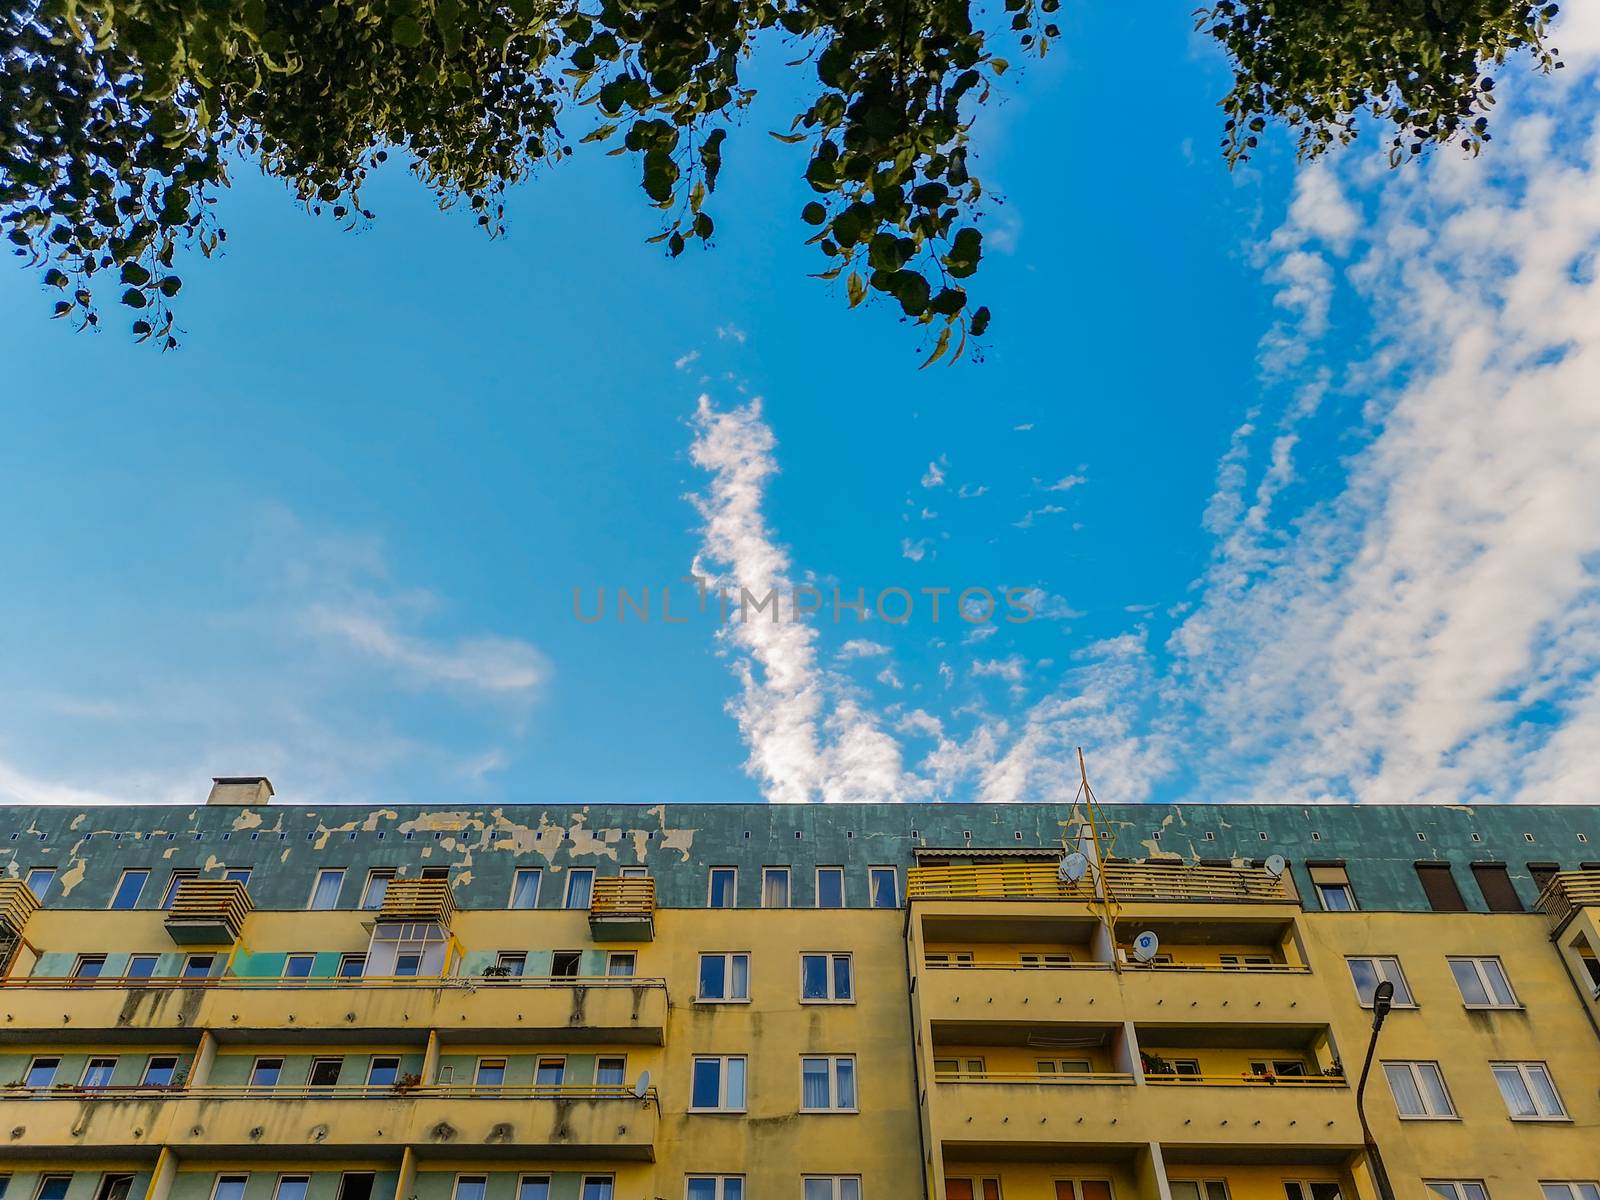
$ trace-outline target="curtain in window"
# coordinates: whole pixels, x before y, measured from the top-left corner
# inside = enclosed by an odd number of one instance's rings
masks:
[[[748,957],[744,955],[734,955],[731,960],[730,980],[731,986],[727,997],[734,999],[746,999],[749,995],[748,975],[749,969]]]
[[[836,1062],[836,1092],[837,1106],[841,1108],[856,1108],[854,1069],[854,1060],[841,1058]]]
[[[803,1107],[809,1109],[825,1109],[829,1107],[829,1063],[827,1059],[817,1058],[803,1059]]]
[[[787,871],[766,871],[763,877],[763,907],[780,908],[789,906],[789,876]]]
[[[852,996],[851,959],[845,955],[834,957],[834,998],[839,999],[848,999]]]
[[[567,886],[566,907],[570,909],[585,909],[590,907],[593,876],[591,871],[574,871],[569,874]]]
[[[828,993],[827,976],[827,958],[822,955],[804,955],[802,959],[802,998],[810,1000],[827,998]]]
[[[535,907],[540,877],[538,871],[526,870],[518,870],[515,875],[510,907],[514,909],[530,909]]]

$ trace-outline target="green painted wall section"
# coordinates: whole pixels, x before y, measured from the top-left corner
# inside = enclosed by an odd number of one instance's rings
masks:
[[[48,1174],[71,1174],[72,1178],[66,1193],[66,1200],[94,1200],[104,1173],[97,1170],[71,1170],[78,1164],[67,1163],[64,1170],[43,1172],[29,1170],[12,1172],[0,1162],[0,1200],[30,1200],[38,1192],[41,1176]],[[142,1197],[148,1187],[150,1176],[148,1171],[132,1172],[134,1179],[127,1195],[134,1198]],[[111,1174],[128,1175],[129,1171],[116,1171]],[[192,1200],[207,1200],[204,1196]]]
[[[254,1065],[258,1058],[277,1058],[283,1060],[278,1086],[297,1087],[306,1084],[313,1059],[338,1057],[343,1059],[337,1086],[360,1086],[366,1083],[372,1057],[396,1057],[394,1053],[358,1054],[280,1054],[275,1050],[256,1054],[231,1054],[219,1052],[214,1060],[208,1081],[208,1085],[220,1087],[240,1087],[249,1085]],[[421,1074],[422,1054],[400,1053],[399,1075]]]
[[[89,1058],[116,1058],[110,1085],[117,1087],[135,1086],[141,1083],[150,1057],[178,1058],[178,1072],[185,1075],[193,1056],[189,1053],[159,1052],[152,1054],[141,1052],[113,1054],[101,1051],[92,1054],[53,1050],[47,1055],[8,1053],[0,1054],[0,1087],[21,1083],[34,1057],[55,1057],[60,1059],[53,1083],[61,1085],[77,1085],[82,1078]]]
[[[456,1175],[450,1173],[419,1171],[413,1196],[415,1200],[452,1200]],[[538,1177],[550,1179],[550,1200],[581,1200],[584,1173],[566,1171],[550,1173],[538,1173]],[[485,1200],[518,1200],[522,1172],[488,1171]]]
[[[174,1177],[169,1200],[210,1200],[216,1179],[216,1173],[200,1171],[181,1171]],[[274,1200],[279,1174],[275,1169],[268,1168],[250,1171],[244,1194],[244,1200]],[[341,1173],[336,1171],[311,1171],[306,1200],[337,1200]],[[373,1200],[387,1200],[392,1197],[399,1175],[395,1171],[375,1172]],[[305,1175],[306,1170],[284,1172]],[[228,1174],[242,1173],[229,1170]]]
[[[559,907],[570,867],[614,875],[622,866],[645,865],[657,882],[659,903],[668,907],[704,907],[708,867],[736,866],[739,907],[759,906],[762,866],[789,865],[794,906],[814,904],[816,866],[845,866],[847,906],[868,904],[868,866],[892,863],[903,874],[917,848],[1045,848],[1058,846],[1071,809],[1055,805],[895,804],[816,806],[690,804],[653,806],[362,807],[104,806],[90,809],[14,807],[0,814],[0,876],[19,878],[35,867],[54,867],[56,876],[44,899],[52,908],[107,908],[124,867],[152,871],[138,907],[157,907],[172,869],[196,869],[216,879],[225,867],[251,869],[250,894],[258,909],[305,909],[319,868],[345,868],[341,907],[357,906],[368,868],[449,867],[461,908],[506,908],[516,868],[541,869],[540,908]],[[1600,858],[1600,805],[1428,806],[1289,806],[1283,805],[1105,805],[1120,858],[1175,854],[1192,859],[1261,858],[1276,851],[1293,862],[1302,894],[1310,895],[1306,861],[1344,860],[1363,909],[1420,910],[1427,906],[1412,865],[1418,860],[1450,860],[1470,909],[1485,908],[1467,867],[1476,860],[1507,863],[1526,904],[1535,898],[1527,864],[1549,862],[1570,870]]]

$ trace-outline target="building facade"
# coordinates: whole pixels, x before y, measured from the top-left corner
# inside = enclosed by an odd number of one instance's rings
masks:
[[[1380,981],[1396,989],[1365,1093],[1366,1118],[1397,1197],[1421,1200],[1600,1200],[1600,847],[1600,808],[959,805],[298,808],[271,803],[268,783],[222,779],[197,806],[10,809],[0,815],[0,1200],[1368,1200],[1378,1196],[1355,1097]]]

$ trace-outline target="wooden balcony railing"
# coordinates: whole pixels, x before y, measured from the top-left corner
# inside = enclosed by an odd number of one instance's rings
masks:
[[[1544,912],[1554,930],[1559,930],[1567,924],[1578,909],[1586,907],[1600,907],[1600,871],[1581,870],[1560,873],[1551,878],[1541,892],[1536,903],[1538,908]]]
[[[181,883],[163,922],[173,940],[181,944],[217,944],[238,942],[246,919],[253,907],[245,885],[237,881],[191,879]]]
[[[1106,893],[1117,902],[1285,903],[1293,900],[1284,881],[1252,868],[1150,865],[1112,862],[1102,868]],[[1054,863],[991,864],[983,863],[911,868],[908,873],[908,897],[912,899],[1055,899],[1088,901],[1096,897],[1091,874],[1075,882],[1062,880]]]
[[[604,876],[594,880],[589,913],[591,934],[596,941],[653,941],[653,921],[656,904],[655,880],[649,877]]]
[[[0,880],[0,937],[20,938],[29,919],[41,907],[40,902],[25,882],[18,880]]]
[[[381,922],[431,922],[449,928],[456,910],[453,888],[447,879],[397,878],[389,882],[376,919]]]

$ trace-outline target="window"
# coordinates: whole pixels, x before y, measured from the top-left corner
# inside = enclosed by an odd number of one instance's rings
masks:
[[[76,960],[72,969],[72,977],[79,979],[94,979],[101,976],[106,962],[106,956],[102,954],[95,955],[80,955]]]
[[[1512,1119],[1533,1120],[1567,1119],[1567,1114],[1546,1065],[1538,1062],[1491,1063],[1493,1073]]]
[[[476,1087],[500,1087],[504,1085],[507,1060],[503,1058],[480,1058],[477,1063],[474,1081]]]
[[[695,1057],[693,1066],[690,1111],[710,1111],[743,1112],[746,1106],[746,1060],[744,1056],[723,1057]]]
[[[816,873],[816,908],[842,908],[844,904],[844,871],[842,867],[818,867]]]
[[[337,1085],[342,1070],[343,1058],[318,1058],[312,1060],[308,1071],[307,1082],[308,1088],[315,1089],[331,1088]]]
[[[1297,1078],[1304,1078],[1307,1073],[1305,1063],[1301,1060],[1263,1060],[1250,1062],[1251,1073],[1257,1076],[1267,1076]]]
[[[1324,911],[1353,911],[1357,908],[1352,889],[1346,881],[1339,883],[1319,883],[1315,884],[1318,897]]]
[[[1431,909],[1437,912],[1467,912],[1467,907],[1453,876],[1450,864],[1446,862],[1419,862],[1413,865]]]
[[[157,955],[134,955],[129,958],[125,973],[125,977],[132,979],[142,979],[154,977],[159,959]]]
[[[1467,1008],[1516,1008],[1520,1007],[1499,959],[1494,957],[1464,957],[1447,959]]]
[[[321,869],[317,875],[313,890],[307,908],[314,910],[330,910],[336,908],[345,873],[343,869]]]
[[[898,908],[897,870],[892,866],[877,866],[869,868],[869,889],[872,908]]]
[[[626,1058],[609,1056],[596,1059],[595,1082],[597,1086],[608,1087],[620,1087],[626,1083]]]
[[[1059,1180],[1055,1181],[1055,1200],[1112,1200],[1111,1183],[1107,1180]],[[1171,1184],[1173,1200],[1181,1197],[1190,1197],[1194,1194],[1176,1190],[1184,1185],[1178,1180]],[[1227,1200],[1225,1185],[1221,1185],[1221,1192],[1208,1195],[1207,1200]],[[1074,1196],[1074,1184],[1078,1192]],[[1199,1196],[1194,1196],[1194,1200],[1199,1200]]]
[[[946,1183],[945,1200],[1001,1200],[1000,1179],[992,1177],[975,1179],[947,1178]]]
[[[1547,862],[1538,863],[1528,862],[1526,867],[1537,892],[1542,892],[1556,875],[1560,873],[1561,869],[1559,863]]]
[[[802,1200],[862,1200],[861,1181],[859,1176],[804,1176],[802,1182]]]
[[[1092,1064],[1089,1060],[1077,1059],[1052,1059],[1050,1060],[1036,1060],[1036,1067],[1037,1073],[1042,1075],[1063,1074],[1086,1074],[1092,1072]]]
[[[537,907],[542,870],[534,868],[520,868],[514,871],[511,893],[508,906],[512,909],[532,909]]]
[[[698,1001],[733,1002],[749,1000],[749,955],[744,953],[726,954],[700,954],[700,964]]]
[[[710,869],[708,885],[708,908],[736,908],[736,892],[737,870],[731,867],[714,867]]]
[[[550,1194],[551,1180],[549,1176],[525,1176],[520,1180],[517,1200],[549,1200]]]
[[[59,1057],[37,1057],[32,1060],[24,1077],[24,1085],[29,1088],[46,1088],[53,1085],[60,1062]]]
[[[582,956],[581,951],[571,950],[559,950],[553,952],[551,973],[553,977],[562,978],[575,978],[579,976]]]
[[[233,882],[247,887],[251,877],[251,869],[247,868],[224,869],[223,879],[228,882]]]
[[[394,869],[373,869],[368,872],[361,900],[361,909],[366,910],[376,910],[382,907],[390,884],[397,874]]]
[[[132,1188],[134,1176],[130,1174],[108,1174],[103,1175],[95,1194],[95,1200],[127,1200]]]
[[[1342,1200],[1342,1193],[1339,1184],[1334,1182],[1316,1181],[1305,1182],[1289,1180],[1284,1182],[1286,1200]]]
[[[1371,1007],[1376,986],[1381,981],[1388,981],[1394,985],[1393,1005],[1401,1007],[1416,1007],[1402,971],[1398,957],[1351,957],[1347,962],[1362,1007]]]
[[[363,975],[367,956],[363,953],[347,953],[341,955],[338,967],[338,976],[342,978],[358,978]]]
[[[945,1059],[934,1059],[935,1074],[955,1075],[964,1073],[968,1075],[985,1075],[986,1065],[985,1060],[980,1057],[962,1060],[953,1058]]]
[[[1218,956],[1222,969],[1235,970],[1251,970],[1274,965],[1274,960],[1271,956],[1263,955],[1247,955],[1223,954]]]
[[[399,1077],[399,1057],[374,1057],[370,1062],[367,1079],[368,1088],[392,1087]]]
[[[453,1193],[454,1200],[485,1200],[487,1188],[487,1176],[478,1175],[456,1177]]]
[[[211,954],[191,954],[186,957],[181,972],[181,979],[201,979],[209,977],[215,964],[216,956]]]
[[[395,977],[415,977],[419,975],[421,968],[422,956],[420,952],[402,950],[396,952],[394,972]]]
[[[1070,966],[1073,960],[1071,954],[1044,954],[1024,953],[1019,956],[1021,965],[1028,968],[1058,968]]]
[[[1173,1200],[1229,1200],[1229,1194],[1226,1182],[1222,1180],[1169,1180],[1169,1190]]]
[[[613,1176],[584,1176],[580,1200],[613,1200],[614,1194]]]
[[[28,870],[25,880],[27,887],[41,903],[46,899],[56,873],[54,868],[42,867],[36,867]]]
[[[248,1175],[219,1175],[214,1184],[212,1195],[212,1200],[243,1200],[248,1179]]]
[[[558,1087],[564,1084],[565,1058],[556,1057],[539,1059],[536,1066],[536,1084],[542,1086]]]
[[[375,1182],[375,1174],[368,1172],[346,1172],[341,1177],[337,1200],[371,1200]]]
[[[801,954],[801,1001],[824,1002],[853,1002],[852,962],[850,953],[836,954]]]
[[[279,1175],[275,1191],[275,1200],[306,1200],[310,1179],[308,1175]]]
[[[1384,1062],[1383,1068],[1393,1094],[1399,1116],[1408,1119],[1448,1119],[1456,1116],[1438,1063],[1421,1061]]]
[[[193,870],[173,870],[170,875],[167,886],[163,895],[161,906],[164,910],[171,909],[179,890],[184,882],[198,878],[199,871]]]
[[[638,879],[649,878],[648,868],[644,866],[624,866],[619,869],[619,877],[627,879]]]
[[[831,1057],[802,1057],[802,1111],[856,1111],[855,1061],[852,1055]]]
[[[1425,1185],[1433,1195],[1449,1200],[1489,1200],[1487,1189],[1481,1181],[1455,1181],[1427,1180]]]
[[[117,1060],[113,1057],[92,1057],[87,1061],[79,1085],[87,1089],[101,1089],[111,1086]]]
[[[65,1200],[71,1183],[72,1175],[68,1174],[52,1174],[41,1176],[36,1194],[36,1200]]]
[[[764,908],[787,908],[790,904],[790,871],[788,867],[764,867],[763,875],[762,904]]]
[[[1541,1182],[1543,1200],[1600,1200],[1600,1182],[1592,1181],[1564,1181],[1562,1182]]]
[[[178,1059],[174,1056],[157,1056],[148,1060],[141,1082],[141,1086],[155,1088],[172,1086],[175,1078]]]
[[[564,908],[573,909],[587,909],[590,905],[594,873],[593,869],[569,869],[565,892]]]
[[[420,872],[419,878],[423,880],[448,880],[450,867],[423,867]]]
[[[636,957],[633,952],[619,952],[613,951],[608,954],[606,973],[608,977],[619,978],[627,978],[635,975]]]
[[[297,953],[286,955],[283,977],[288,978],[309,978],[312,974],[316,957],[311,953]]]
[[[714,1176],[692,1175],[686,1178],[686,1200],[744,1200],[744,1176]]]
[[[497,954],[494,966],[497,976],[508,978],[520,978],[524,976],[526,971],[527,954],[523,952],[503,952]]]
[[[972,966],[974,962],[974,954],[969,951],[959,951],[955,952],[928,952],[925,956],[926,965],[930,967],[963,967]]]
[[[1478,862],[1471,864],[1472,874],[1489,910],[1493,912],[1524,912],[1524,906],[1510,878],[1506,864]]]
[[[282,1072],[283,1062],[282,1058],[259,1058],[255,1061],[250,1078],[250,1086],[267,1088],[274,1087],[278,1084]]]
[[[122,872],[109,906],[113,910],[129,910],[135,908],[149,876],[149,871],[145,869],[127,869]]]

